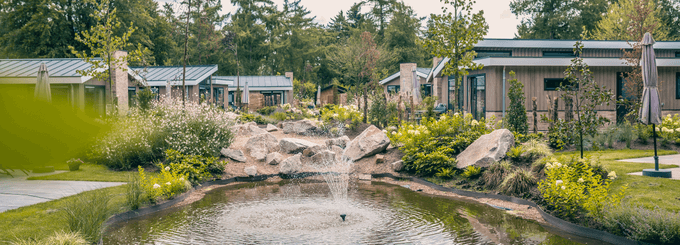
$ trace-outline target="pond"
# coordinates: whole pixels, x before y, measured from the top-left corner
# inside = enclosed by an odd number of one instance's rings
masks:
[[[316,244],[577,244],[581,242],[603,244],[599,242],[562,234],[553,228],[545,227],[534,221],[522,219],[484,204],[456,199],[426,195],[400,186],[376,182],[351,182],[347,199],[334,199],[326,183],[317,179],[282,180],[277,183],[263,182],[240,184],[218,188],[208,191],[202,199],[189,205],[163,211],[110,226],[105,235],[103,244]],[[346,215],[345,222],[340,218],[341,213]]]

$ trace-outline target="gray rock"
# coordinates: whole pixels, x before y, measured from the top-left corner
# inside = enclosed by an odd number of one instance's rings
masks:
[[[479,167],[488,167],[491,163],[499,161],[504,157],[510,148],[514,146],[514,136],[508,129],[500,129],[494,131],[489,134],[483,135],[469,146],[461,153],[457,157],[458,162],[457,164],[457,168],[462,169],[472,165]]]
[[[344,149],[351,140],[350,139],[348,136],[342,136],[342,137],[331,139],[326,140],[325,142],[328,147],[334,146],[332,145],[338,146]]]
[[[265,161],[268,164],[273,165],[277,165],[281,163],[284,159],[283,155],[277,152],[274,152],[267,154]]]
[[[324,150],[320,152],[319,152],[311,157],[310,156],[310,161],[312,164],[319,165],[326,165],[330,163],[332,163],[336,161],[336,153],[333,152],[328,150]]]
[[[376,157],[376,163],[383,163],[385,159],[385,156],[381,154],[377,154]]]
[[[283,122],[278,122],[276,126],[278,128],[283,128]]]
[[[389,139],[383,131],[372,125],[348,144],[343,153],[343,158],[355,161],[365,157],[369,157],[385,150],[390,143]]]
[[[392,170],[396,172],[402,171],[404,166],[403,167],[403,162],[404,161],[400,160],[392,163],[391,162]]]
[[[372,177],[370,174],[359,174],[358,177],[359,180],[371,181]]]
[[[317,124],[313,121],[306,119],[294,122],[284,122],[283,125],[283,130],[284,134],[294,133],[295,134],[303,135],[307,135],[316,131],[318,127],[317,128]]]
[[[338,162],[342,160],[342,154],[344,150],[338,146],[334,146],[336,145],[330,147],[330,150],[334,152],[336,157],[336,161],[338,161]]]
[[[277,127],[271,124],[267,124],[266,131],[268,132],[277,131],[278,129]]]
[[[254,122],[250,122],[250,123],[232,126],[230,129],[237,136],[252,136],[257,135],[262,133],[266,133],[266,130],[259,128]]]
[[[318,145],[311,142],[305,140],[294,138],[282,138],[279,144],[281,150],[285,153],[299,153],[308,148],[316,145]]]
[[[250,155],[259,161],[263,161],[268,153],[278,151],[279,147],[277,139],[272,134],[265,132],[266,133],[259,134],[251,137],[246,143],[246,148],[250,151]]]
[[[246,162],[246,158],[243,152],[240,150],[231,149],[223,148],[220,152],[222,155],[233,160],[240,162]]]
[[[302,170],[301,154],[296,154],[296,155],[289,157],[283,161],[280,165],[280,166],[279,170],[281,174],[285,174],[287,175],[294,174]]]
[[[245,167],[244,171],[246,171],[244,172],[250,176],[256,176],[257,174],[257,166],[253,165],[254,166],[246,167]]]
[[[303,156],[310,157],[320,152],[328,149],[326,146],[322,145],[314,145],[303,150],[302,152]]]

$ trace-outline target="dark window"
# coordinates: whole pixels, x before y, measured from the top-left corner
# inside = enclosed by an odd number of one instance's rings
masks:
[[[396,93],[398,93],[400,90],[400,85],[388,85],[387,88],[387,92],[391,94]]]
[[[131,107],[136,106],[136,87],[128,87],[128,103],[129,107]]]
[[[543,57],[576,57],[576,56],[573,51],[543,51]]]
[[[558,88],[562,86],[566,87],[571,86],[571,82],[565,79],[561,78],[545,78],[544,81],[544,90],[547,91],[554,91]]]
[[[432,95],[432,85],[430,84],[421,84],[421,92],[422,98],[428,97]]]
[[[677,73],[676,74],[676,99],[680,99],[680,72],[679,72]]]
[[[477,55],[477,58],[490,57],[510,57],[512,56],[512,52],[510,51],[476,51]]]
[[[680,57],[680,52],[676,52],[675,55],[675,57]]]

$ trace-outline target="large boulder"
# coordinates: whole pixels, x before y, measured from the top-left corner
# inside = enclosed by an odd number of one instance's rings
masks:
[[[284,158],[283,155],[277,152],[274,152],[267,154],[265,161],[267,164],[272,165],[277,165],[283,162]]]
[[[372,125],[371,125],[352,141],[348,144],[343,153],[343,158],[348,159],[354,161],[358,160],[362,158],[371,156],[383,151],[387,148],[390,143],[390,141],[386,134],[383,131]]]
[[[281,150],[285,153],[299,153],[308,148],[317,145],[317,144],[310,142],[306,140],[294,138],[282,138],[279,144]]]
[[[479,138],[469,146],[461,153],[457,157],[457,168],[462,169],[472,165],[479,167],[488,167],[491,163],[499,161],[505,156],[509,149],[513,147],[515,141],[513,133],[506,129],[501,129],[493,131],[489,134],[484,135]]]
[[[343,136],[338,138],[330,139],[326,140],[325,143],[328,147],[335,146],[333,145],[338,146],[344,149],[351,140],[350,139],[348,136]]]
[[[284,134],[288,134],[292,133],[300,135],[307,135],[316,131],[317,131],[318,127],[316,122],[306,119],[294,122],[284,122],[283,125],[283,130]]]
[[[326,146],[322,145],[314,145],[312,146],[307,148],[302,151],[303,156],[310,157],[320,152],[328,149]]]
[[[296,154],[296,155],[289,157],[283,161],[280,165],[279,170],[281,174],[289,175],[297,173],[302,170],[301,154]]]
[[[266,157],[267,154],[271,152],[275,152],[279,150],[279,145],[276,137],[269,133],[265,132],[266,133],[259,134],[251,137],[246,143],[246,148],[250,151],[250,155],[254,158],[259,161],[263,161]]]
[[[324,150],[322,151],[317,153],[309,158],[311,164],[324,166],[327,165],[331,165],[331,164],[336,162],[336,154],[332,151],[328,150]]]
[[[245,167],[244,169],[245,173],[249,175],[250,176],[256,176],[257,174],[257,166],[253,165],[254,166]]]
[[[237,150],[233,149],[223,148],[220,152],[222,155],[230,159],[240,162],[246,162],[246,158],[244,154],[241,150]]]
[[[397,172],[402,171],[404,166],[402,165],[404,165],[402,160],[400,160],[395,162],[394,162],[391,164],[392,168],[393,171]]]
[[[232,126],[230,129],[235,135],[236,136],[252,136],[267,132],[267,131],[258,127],[256,123],[252,122],[250,122],[250,123]]]

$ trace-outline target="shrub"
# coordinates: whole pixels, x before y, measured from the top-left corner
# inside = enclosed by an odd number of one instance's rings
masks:
[[[141,181],[138,175],[131,174],[129,178],[128,182],[126,186],[126,204],[131,210],[135,210],[139,208],[143,204],[145,200],[144,193],[144,189]]]
[[[268,106],[257,110],[257,114],[258,113],[262,115],[269,115],[273,113],[278,107],[276,106]]]
[[[216,157],[205,157],[194,155],[186,155],[174,150],[166,150],[166,161],[167,165],[173,172],[186,177],[187,180],[193,185],[197,185],[202,181],[207,179],[221,176],[224,170],[224,163],[218,162]]]
[[[531,139],[522,145],[523,149],[528,156],[528,157],[533,158],[538,158],[547,156],[551,156],[553,154],[552,151],[545,141],[540,140],[536,139]]]
[[[491,164],[487,170],[483,172],[482,177],[487,188],[489,189],[493,189],[499,186],[510,172],[512,167],[510,162],[506,161],[496,162]]]
[[[186,176],[181,174],[176,171],[172,171],[169,167],[159,163],[161,173],[157,177],[148,176],[144,173],[144,169],[139,165],[138,169],[141,182],[147,197],[152,203],[156,203],[158,201],[170,198],[182,193],[191,187],[190,182],[186,180]]]
[[[455,176],[456,172],[457,171],[453,168],[442,168],[434,175],[441,178],[449,179]]]
[[[646,144],[648,143],[650,138],[651,138],[653,133],[651,127],[641,124],[636,124],[635,126],[635,130],[637,137],[641,143]]]
[[[94,243],[98,241],[102,235],[104,227],[104,223],[112,213],[112,211],[109,207],[109,205],[111,198],[105,191],[100,189],[77,195],[68,201],[65,205],[63,214],[68,228],[71,232],[75,232],[81,234],[84,239],[91,243]]]
[[[559,162],[547,163],[545,167],[546,178],[539,183],[539,189],[548,205],[554,209],[558,215],[565,217],[572,217],[585,211],[593,217],[598,218],[602,217],[602,210],[605,205],[617,205],[621,200],[626,189],[625,185],[618,194],[610,194],[611,179],[602,179],[602,176],[595,174],[591,166],[589,158],[581,159],[579,158],[567,164],[563,164]]]
[[[536,179],[531,172],[522,169],[518,169],[506,176],[500,186],[501,192],[507,195],[512,195],[522,197],[529,193],[530,188],[536,185]]]
[[[52,235],[44,239],[40,240],[31,239],[25,240],[15,241],[10,244],[15,245],[85,245],[90,244],[78,232],[70,232],[58,231]]]
[[[397,104],[394,102],[388,102],[383,92],[378,92],[371,96],[370,104],[368,112],[368,121],[373,124],[381,128],[385,128],[393,119],[398,117],[398,113]]]
[[[552,148],[558,150],[563,150],[566,145],[566,142],[562,139],[564,139],[564,137],[559,131],[555,130],[550,130],[548,133],[548,145]]]
[[[516,162],[521,162],[523,159],[523,155],[525,152],[524,147],[521,145],[520,145],[510,148],[506,154],[509,158]]]
[[[617,140],[621,141],[626,143],[626,148],[630,148],[632,143],[637,137],[636,133],[635,132],[635,127],[628,122],[624,122],[624,123],[618,125],[617,136],[616,135]]]
[[[156,94],[150,89],[142,89],[135,95],[137,104],[142,111],[146,111],[151,108],[152,104],[152,100],[156,99]]]
[[[238,117],[239,121],[244,122],[255,122],[258,124],[267,124],[268,122],[265,118],[260,115],[251,114],[247,113],[243,113]]]
[[[609,206],[604,209],[603,218],[599,220],[607,229],[614,234],[627,237],[632,240],[655,244],[680,244],[680,212],[670,212],[657,207],[652,210],[624,203],[620,205]]]
[[[455,167],[456,161],[455,156],[461,152],[482,135],[489,133],[492,129],[487,127],[487,122],[483,119],[479,121],[473,119],[471,114],[464,116],[458,114],[450,115],[442,115],[439,120],[423,118],[420,125],[407,123],[400,126],[399,128],[388,135],[393,145],[399,146],[401,151],[405,154],[403,159],[406,171],[420,175],[433,175],[443,168],[450,168]]]
[[[466,167],[461,175],[463,177],[468,179],[472,179],[476,178],[480,176],[482,172],[480,167],[476,167],[471,165],[471,166]]]
[[[278,121],[284,121],[289,118],[288,117],[287,113],[283,112],[276,112],[271,115],[272,118]]]
[[[356,128],[359,124],[364,114],[358,111],[357,107],[353,105],[349,106],[337,105],[330,105],[332,106],[324,107],[321,111],[321,115],[320,119],[324,125],[332,125],[337,122],[341,122],[347,124],[346,128],[352,129]]]
[[[111,126],[111,131],[95,143],[88,155],[93,162],[105,165],[110,168],[127,170],[137,166],[160,160],[164,157],[165,150],[172,149],[187,155],[218,156],[221,149],[229,146],[233,139],[233,135],[229,128],[235,121],[221,109],[206,104],[186,103],[185,107],[179,100],[168,100],[166,101],[154,101],[148,113],[142,113],[139,109],[132,108],[129,115],[125,117],[112,117],[106,120]]]
[[[528,121],[526,112],[524,90],[523,92],[524,86],[521,82],[516,79],[514,71],[510,71],[509,76],[514,78],[509,80],[510,86],[509,90],[508,95],[510,102],[510,109],[506,116],[503,120],[507,125],[508,129],[514,133],[526,135],[528,132]]]

